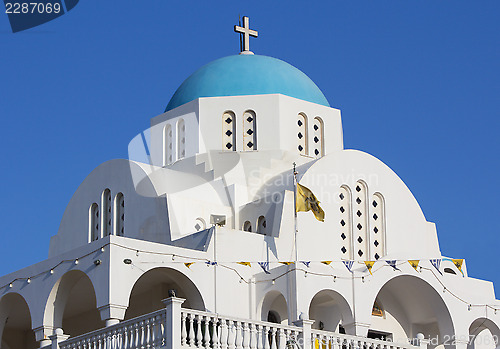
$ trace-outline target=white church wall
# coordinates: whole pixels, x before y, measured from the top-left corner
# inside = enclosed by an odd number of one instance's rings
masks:
[[[387,258],[415,259],[424,258],[439,258],[440,254],[437,236],[432,224],[427,222],[417,202],[407,187],[392,170],[380,161],[368,154],[353,150],[347,150],[328,155],[316,162],[300,179],[300,183],[306,186],[314,192],[326,214],[324,223],[316,221],[312,215],[299,213],[299,230],[303,227],[308,227],[322,243],[314,246],[306,243],[308,234],[299,233],[300,244],[304,246],[303,252],[303,258],[314,255],[318,258],[327,259],[333,255],[337,258],[342,257],[340,231],[341,212],[339,210],[340,205],[338,196],[342,185],[346,185],[353,190],[360,179],[367,184],[369,197],[375,193],[380,193],[384,196],[385,204],[385,226]],[[375,260],[372,256],[365,260]],[[356,226],[351,228],[356,231]]]
[[[170,165],[183,158],[188,158],[193,156],[198,153],[200,148],[199,125],[199,106],[198,99],[178,107],[173,110],[161,114],[151,119],[149,132],[150,136],[150,144],[151,164],[158,166],[163,166]],[[171,127],[172,133],[172,162],[165,158],[166,148],[168,145],[165,138],[164,130],[167,126]],[[185,127],[184,135],[185,139],[185,153],[181,156],[181,149],[179,149],[180,135],[178,126],[181,119],[184,123]]]
[[[324,155],[343,149],[343,135],[340,110],[319,105],[283,95],[279,95],[279,112],[282,140],[280,145],[282,149],[288,150],[296,154],[300,154],[298,148],[298,140],[297,135],[299,131],[297,123],[297,117],[300,112],[308,118],[307,126],[308,152],[307,156],[311,158],[316,158],[314,151],[317,144],[314,140],[315,135],[314,128],[314,119],[318,117],[322,119],[324,125],[323,136]]]
[[[70,201],[64,213],[57,235],[52,237],[49,252],[50,257],[83,245],[89,242],[89,209],[93,203],[100,203],[102,192],[108,188],[111,193],[113,200],[119,192],[124,195],[124,236],[160,242],[168,242],[168,230],[166,226],[166,202],[164,198],[157,197],[154,189],[142,168],[131,161],[118,159],[106,162],[95,169],[81,184]],[[135,171],[143,173],[145,177],[141,184],[137,184],[130,173]],[[99,229],[101,239],[103,229]],[[113,208],[110,217],[114,217]],[[108,232],[113,233],[112,228]],[[137,190],[139,185],[141,189]]]

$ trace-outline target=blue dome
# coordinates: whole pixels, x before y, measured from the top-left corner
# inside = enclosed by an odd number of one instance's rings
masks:
[[[266,56],[241,54],[218,59],[200,68],[184,81],[174,94],[167,106],[165,112],[201,97],[212,97],[269,94],[281,94],[326,106],[330,106],[322,92],[308,76],[293,66],[281,60]]]

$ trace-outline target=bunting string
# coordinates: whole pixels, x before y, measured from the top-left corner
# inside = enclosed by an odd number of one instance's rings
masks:
[[[440,269],[443,261],[451,262],[459,270],[463,277],[465,277],[464,273],[462,269],[464,261],[463,259],[451,259],[447,258],[437,259],[411,260],[389,260],[367,261],[340,260],[310,261],[299,261],[299,263],[304,265],[307,269],[299,268],[299,265],[289,261],[215,261],[205,258],[180,255],[169,253],[141,250],[136,249],[113,242],[108,242],[98,248],[83,255],[77,258],[61,260],[49,269],[27,277],[19,277],[14,279],[8,284],[0,286],[0,289],[12,287],[12,284],[19,281],[29,281],[53,271],[60,266],[67,263],[72,263],[77,264],[79,259],[83,259],[94,254],[99,251],[103,252],[107,246],[111,245],[135,252],[137,257],[141,254],[163,256],[172,258],[168,263],[175,264],[183,264],[186,269],[193,271],[192,267],[198,263],[206,264],[209,267],[220,267],[232,271],[239,277],[240,281],[248,284],[274,281],[294,271],[301,271],[310,275],[333,278],[334,281],[339,280],[365,279],[366,274],[362,276],[360,270],[355,270],[355,264],[359,264],[365,266],[364,270],[372,276],[378,271],[385,267],[390,267],[395,271],[402,271],[399,267],[408,262],[416,272],[426,271],[430,272],[447,293],[470,307],[485,307],[497,312],[500,308],[489,304],[473,304],[468,302],[447,288],[442,279],[443,274]],[[229,266],[232,264],[243,266],[247,268],[253,268],[254,264],[258,265],[266,275],[272,275],[271,265],[285,265],[289,267],[286,271],[274,276],[270,279],[260,280],[247,280],[236,267]],[[322,273],[310,270],[312,262],[330,266],[333,270],[337,270],[334,264],[340,263],[351,273],[350,277],[341,273]],[[421,261],[427,261],[433,267],[429,268],[421,265]],[[157,263],[157,261],[140,261],[139,264],[152,263]],[[140,267],[130,261],[130,264],[138,268]]]

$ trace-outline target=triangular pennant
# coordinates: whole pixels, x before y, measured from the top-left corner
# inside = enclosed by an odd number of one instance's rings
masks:
[[[386,260],[386,263],[391,266],[394,270],[401,270],[397,268],[396,265],[397,260]]]
[[[408,260],[409,264],[417,271],[418,271],[417,269],[419,264],[419,260]]]
[[[295,262],[278,262],[285,265],[290,265],[294,263]]]
[[[351,269],[354,263],[354,261],[343,261],[343,263],[350,272],[352,272],[352,270]]]
[[[462,274],[464,277],[464,274],[462,270],[462,266],[464,261],[464,259],[452,259],[453,262],[457,268]]]
[[[432,264],[441,275],[443,275],[440,270],[441,259],[430,259],[431,264]]]
[[[309,268],[311,262],[309,261],[301,261],[301,263],[305,265],[305,266]]]
[[[237,264],[238,264],[251,267],[251,263],[249,262],[237,262]]]
[[[190,269],[190,266],[194,264],[194,262],[187,262],[189,263],[184,263],[185,266]]]
[[[333,261],[321,261],[321,263],[326,265],[330,265]]]
[[[366,261],[364,262],[367,268],[371,275],[373,275],[371,271],[372,268],[375,263],[375,261]]]
[[[269,262],[258,262],[258,263],[266,274],[272,274],[269,271]]]

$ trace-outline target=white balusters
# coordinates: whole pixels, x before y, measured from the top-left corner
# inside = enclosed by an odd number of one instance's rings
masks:
[[[188,341],[188,346],[190,347],[194,347],[195,336],[194,325],[194,319],[195,315],[189,314],[188,315],[189,322]]]
[[[186,321],[186,314],[185,312],[181,312],[181,346],[183,346],[185,345],[187,340]]]
[[[279,329],[279,349],[285,349],[286,347],[287,334],[285,329]]]
[[[228,341],[229,331],[228,327],[227,320],[223,319],[221,319],[221,328],[220,326],[221,336],[220,341],[221,345],[221,349],[228,349]]]
[[[248,322],[244,322],[242,328],[242,334],[243,338],[242,347],[245,349],[249,349],[250,347],[250,328]]]
[[[257,349],[263,349],[264,347],[263,330],[262,325],[257,324],[256,326],[257,334]]]
[[[271,349],[278,349],[276,341],[277,342],[276,338],[277,338],[276,334],[277,332],[277,328],[273,326],[272,328],[271,326],[271,340],[270,338],[271,344]]]
[[[235,321],[236,327],[236,349],[242,349],[243,347],[243,340],[242,325],[240,321]]]
[[[220,327],[219,323],[218,318],[214,317],[212,322],[213,326],[212,343],[214,349],[219,349],[221,348],[220,341]]]
[[[264,349],[271,349],[270,342],[269,330],[269,326],[263,326],[263,335],[264,345]]]
[[[257,325],[253,323],[251,323],[250,326],[250,341],[249,348],[252,349],[257,349]]]
[[[228,325],[228,348],[230,349],[234,349],[236,348],[235,344],[236,334],[235,321],[229,320]]]
[[[204,348],[206,349],[210,349],[210,338],[209,327],[210,317],[208,316],[204,316],[204,339],[203,337],[204,344]]]
[[[202,317],[199,315],[197,315],[196,318],[196,347],[198,348],[202,348],[202,332],[201,328],[202,326],[201,321]]]

